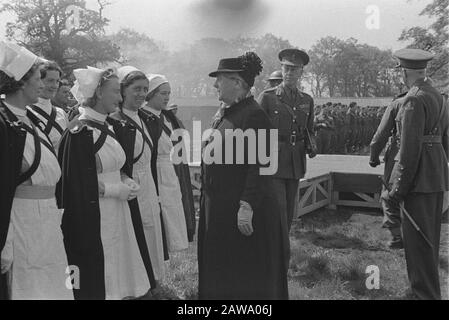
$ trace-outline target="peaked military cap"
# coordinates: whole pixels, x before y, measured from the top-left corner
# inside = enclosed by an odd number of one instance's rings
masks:
[[[425,69],[427,65],[427,62],[433,59],[434,55],[428,51],[417,49],[405,48],[407,49],[402,49],[394,52],[393,56],[399,59],[399,63],[396,68],[402,67],[408,69]]]
[[[303,51],[298,49],[291,48],[289,49],[285,49],[279,52],[279,59],[281,62],[281,64],[296,66],[300,66],[301,65],[306,66],[309,62],[309,57],[307,53]]]

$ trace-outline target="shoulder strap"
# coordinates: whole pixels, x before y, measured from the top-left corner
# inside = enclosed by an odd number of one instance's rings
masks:
[[[143,126],[142,120],[141,119],[141,124],[142,126],[140,126],[131,118],[122,112],[121,111],[122,116],[136,128],[142,135],[144,140],[148,145],[150,148],[150,150],[153,150],[153,145],[151,141],[148,137],[144,131]]]
[[[34,140],[35,152],[35,156],[32,164],[29,169],[25,172],[19,175],[17,182],[17,186],[23,183],[32,177],[32,176],[37,170],[40,163],[41,157],[41,140],[37,132],[37,130],[35,126],[31,121],[31,124],[32,128],[22,122],[22,128],[23,128],[28,132],[33,135]]]
[[[165,115],[161,113],[161,115],[159,119],[159,120],[161,123],[163,131],[169,136],[167,137],[171,137],[172,132],[167,126],[164,121]]]
[[[117,140],[117,139],[114,133],[108,128],[106,124],[101,124],[95,121],[94,121],[87,119],[81,119],[80,121],[85,124],[91,127],[98,129],[101,133],[99,137],[95,143],[94,144],[94,153],[96,153],[101,149],[105,142],[108,135],[114,139]]]
[[[52,128],[54,128],[62,135],[64,130],[61,127],[56,121],[56,109],[53,105],[52,107],[51,114],[49,115],[44,111],[40,108],[35,105],[32,105],[31,107],[33,111],[34,111],[43,117],[47,120],[47,124],[44,131],[47,135],[51,132]]]

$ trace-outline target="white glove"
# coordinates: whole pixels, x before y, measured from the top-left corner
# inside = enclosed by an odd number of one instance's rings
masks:
[[[253,212],[251,207],[247,202],[241,201],[240,204],[240,208],[238,212],[238,228],[242,234],[246,236],[250,236],[253,232],[252,220],[253,216]]]
[[[131,200],[135,198],[139,195],[140,187],[141,186],[132,179],[128,177],[124,179],[123,182],[125,184],[131,188],[130,198],[127,200]]]
[[[104,183],[105,187],[104,197],[107,198],[117,198],[123,201],[127,201],[130,198],[132,189],[127,185],[123,183],[113,183],[115,184]]]

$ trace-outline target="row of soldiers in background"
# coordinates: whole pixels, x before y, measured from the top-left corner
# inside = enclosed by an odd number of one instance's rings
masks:
[[[369,146],[371,139],[379,124],[386,107],[362,107],[353,102],[348,106],[340,103],[334,103],[328,102],[327,104],[315,106],[314,126],[318,151],[318,154],[354,154],[363,153],[365,148]]]
[[[340,103],[334,103],[328,102],[327,104],[315,106],[314,129],[316,136],[316,141],[319,154],[350,154],[363,152],[364,148],[368,147],[375,132],[385,111],[386,107],[362,107],[353,102],[348,106]],[[267,80],[267,88],[273,88],[281,84],[283,80],[281,70],[272,72]]]

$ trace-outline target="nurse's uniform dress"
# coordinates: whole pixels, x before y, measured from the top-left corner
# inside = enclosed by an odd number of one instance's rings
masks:
[[[146,271],[138,246],[132,223],[129,206],[127,200],[123,201],[117,198],[108,198],[100,197],[99,200],[101,223],[101,238],[104,255],[105,280],[106,300],[113,300],[142,296],[147,293],[150,288],[150,284]],[[120,171],[126,161],[126,157],[124,152],[118,141],[108,135],[103,145],[97,153],[101,164],[102,172],[98,174],[98,181],[107,184],[117,184],[122,183]],[[106,115],[101,114],[90,108],[84,108],[79,118],[80,121],[87,120],[91,120],[104,124],[106,119]],[[99,138],[101,131],[92,127],[93,132],[94,142]]]
[[[70,286],[68,264],[63,242],[61,226],[63,211],[57,208],[55,196],[55,187],[61,175],[60,167],[56,156],[48,147],[52,147],[46,135],[38,129],[34,129],[47,144],[40,142],[41,156],[38,168],[29,179],[17,187],[11,210],[11,217],[6,244],[1,254],[2,266],[2,271],[8,269],[9,294],[11,299],[50,299],[73,300],[73,292]],[[23,157],[22,172],[27,171],[36,157],[34,135],[27,131]],[[12,106],[5,103],[20,121],[31,127],[31,123],[26,115],[26,111]]]
[[[164,280],[164,253],[162,233],[159,200],[150,165],[151,161],[151,151],[147,143],[144,142],[144,139],[140,130],[136,130],[136,136],[134,150],[134,158],[139,160],[133,164],[133,178],[140,186],[140,191],[137,198],[141,215],[146,241],[150,256],[155,277],[156,280]],[[137,113],[127,109],[121,111],[135,122],[134,123],[140,127],[154,147],[154,144],[148,131]]]
[[[166,232],[168,251],[171,252],[180,251],[188,248],[188,243],[187,230],[182,200],[182,195],[178,179],[173,164],[170,159],[170,153],[173,148],[173,144],[166,130],[172,131],[171,125],[160,112],[145,105],[145,110],[153,113],[161,120],[165,127],[160,137],[158,145],[157,172],[158,176],[159,194],[162,211],[163,223]]]

